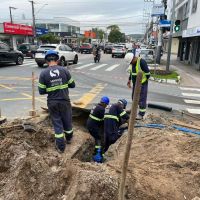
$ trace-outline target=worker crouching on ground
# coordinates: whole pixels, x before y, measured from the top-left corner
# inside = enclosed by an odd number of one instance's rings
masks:
[[[70,101],[68,88],[75,88],[75,83],[70,74],[68,70],[62,67],[57,65],[59,58],[58,53],[52,50],[48,50],[45,56],[45,59],[49,67],[40,73],[38,88],[41,95],[48,94],[47,103],[50,114],[54,128],[55,134],[55,144],[56,148],[60,153],[64,152],[66,144],[65,139],[69,144],[73,136],[72,121],[72,110]]]
[[[145,60],[139,57],[138,52],[137,54],[136,49],[133,49],[133,53],[127,53],[125,57],[125,59],[130,66],[129,67],[129,73],[130,71],[129,79],[127,85],[130,89],[131,87],[131,80],[133,85],[132,88],[132,99],[133,99],[136,81],[137,75],[139,71],[142,71],[143,74],[142,81],[141,91],[139,103],[139,112],[136,119],[138,120],[142,120],[145,114],[146,110],[148,86],[148,80],[150,77],[150,72],[147,64]]]
[[[104,119],[105,109],[109,104],[110,101],[108,97],[107,96],[103,96],[100,101],[101,102],[92,108],[94,109],[92,109],[88,119],[87,122],[87,127],[89,132],[93,137],[95,140],[95,150],[93,160],[97,162],[102,162],[103,160],[103,155],[102,157],[103,152],[102,145],[104,138],[104,132],[103,128],[104,124]]]
[[[127,105],[127,101],[125,99],[121,99],[116,103],[112,105],[111,106],[108,110],[106,110],[104,117],[104,125],[105,143],[105,152],[107,151],[110,145],[115,143],[122,134],[122,132],[119,127],[123,124],[127,122],[129,120],[129,116],[126,112],[125,110]]]

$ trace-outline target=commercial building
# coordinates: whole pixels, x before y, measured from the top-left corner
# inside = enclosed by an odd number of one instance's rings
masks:
[[[200,1],[196,0],[176,0],[175,7],[175,21],[180,19],[180,30],[176,32],[173,33],[172,52],[177,54],[178,59],[183,62],[191,65],[195,66],[196,69],[200,70],[200,17]]]

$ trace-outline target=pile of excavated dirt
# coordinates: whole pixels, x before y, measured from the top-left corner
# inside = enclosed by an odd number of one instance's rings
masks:
[[[36,132],[30,132],[24,131],[22,127],[12,126],[22,123],[21,119],[12,123],[4,124],[9,128],[0,129],[0,200],[37,200],[91,200],[95,199],[102,200],[117,200],[118,189],[121,172],[121,165],[127,137],[127,132],[112,146],[106,154],[107,161],[103,164],[97,164],[90,161],[94,145],[94,141],[87,132],[84,127],[79,125],[78,120],[74,125],[74,137],[71,145],[67,145],[64,155],[57,153],[54,147],[54,140],[53,131],[48,119],[35,122]],[[151,200],[163,199],[172,200],[192,199],[196,197],[200,197],[200,138],[194,135],[184,134],[169,127],[163,129],[137,128],[135,130],[127,176],[126,199]],[[150,115],[146,123],[162,123],[167,125],[171,125],[171,120],[160,116]],[[83,125],[85,120],[80,120]]]

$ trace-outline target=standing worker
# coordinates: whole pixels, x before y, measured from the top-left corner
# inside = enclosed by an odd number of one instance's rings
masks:
[[[102,149],[102,142],[104,138],[104,129],[103,131],[104,120],[105,108],[108,106],[110,101],[108,97],[107,96],[103,96],[101,99],[100,103],[93,107],[93,109],[92,109],[88,119],[87,122],[87,127],[90,134],[92,135],[95,140],[95,156],[99,150],[101,154],[103,154]],[[95,159],[99,157],[95,157],[94,155],[94,161],[101,162],[102,156],[99,161]]]
[[[146,110],[148,86],[148,80],[150,76],[150,72],[147,64],[145,60],[139,57],[138,53],[137,52],[135,48],[133,51],[133,53],[127,53],[125,57],[125,59],[128,63],[130,65],[129,68],[130,76],[129,74],[129,79],[127,85],[130,89],[131,87],[131,79],[132,81],[133,86],[132,89],[132,99],[133,99],[136,81],[137,75],[139,71],[142,71],[143,74],[142,81],[141,91],[139,103],[139,112],[136,119],[138,120],[142,120],[145,114]]]
[[[47,103],[50,114],[54,128],[55,134],[55,144],[56,148],[60,153],[64,152],[66,144],[65,143],[65,138],[68,144],[73,137],[72,120],[72,110],[70,101],[68,88],[75,88],[75,83],[70,74],[68,70],[58,65],[59,56],[57,52],[53,50],[46,51],[45,59],[49,67],[40,73],[38,88],[41,95],[48,94]]]
[[[121,135],[122,133],[119,128],[122,124],[126,123],[129,119],[129,115],[127,114],[125,110],[127,105],[127,101],[125,99],[121,99],[116,103],[112,105],[111,106],[109,110],[105,113],[104,118],[104,125],[105,143],[105,152],[107,151],[110,145],[115,143]]]

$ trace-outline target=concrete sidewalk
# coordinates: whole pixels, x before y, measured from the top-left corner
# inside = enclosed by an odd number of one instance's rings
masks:
[[[181,77],[181,81],[180,84],[181,86],[192,87],[200,87],[200,71],[199,71],[194,67],[190,65],[185,64],[177,60],[177,56],[172,54],[171,57],[170,70],[175,70],[179,73]],[[164,54],[162,58],[161,65],[161,66],[164,70],[166,67],[167,54]]]

